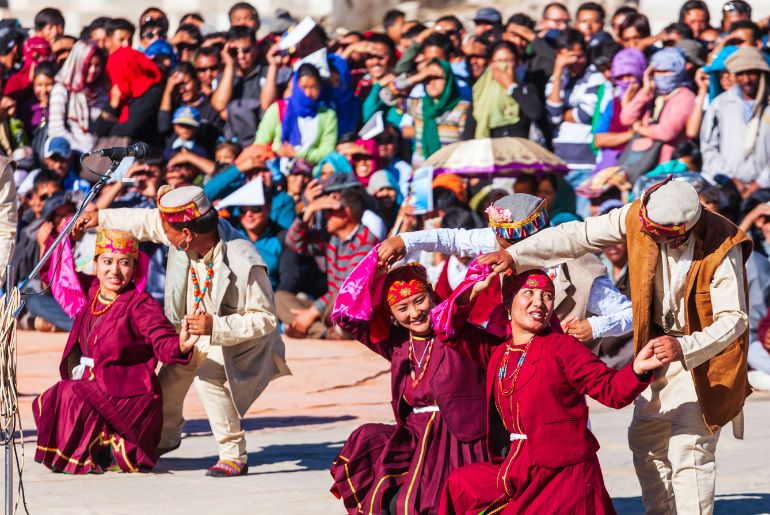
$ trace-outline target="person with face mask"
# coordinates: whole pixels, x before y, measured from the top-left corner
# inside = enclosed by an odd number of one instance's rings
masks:
[[[686,63],[683,53],[678,49],[667,47],[653,54],[649,67],[644,74],[641,87],[633,84],[629,89],[632,98],[622,109],[620,115],[620,123],[631,127],[635,135],[639,136],[643,141],[638,145],[638,149],[653,148],[653,142],[662,142],[657,164],[670,161],[675,148],[686,139],[685,130],[688,118],[694,106],[695,95],[688,87],[690,82],[686,72]]]
[[[748,47],[736,50],[725,62],[728,71],[735,76],[736,84],[728,90],[715,98],[706,112],[700,132],[704,174],[711,177],[717,174],[726,174],[735,181],[745,198],[756,189],[770,187],[770,172],[766,169],[770,159],[770,134],[767,129],[767,124],[761,122],[768,114],[768,102],[767,79],[770,70],[760,50]]]
[[[631,127],[620,122],[620,114],[623,107],[631,101],[632,85],[639,85],[642,81],[647,62],[643,52],[635,48],[627,48],[619,51],[613,59],[611,67],[612,93],[611,99],[601,113],[594,127],[594,145],[599,151],[595,171],[600,171],[616,165],[618,157],[632,137],[634,133]]]

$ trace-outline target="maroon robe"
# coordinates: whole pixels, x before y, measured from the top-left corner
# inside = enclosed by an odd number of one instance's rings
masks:
[[[614,513],[612,502],[605,488],[597,454],[599,444],[588,428],[588,407],[583,396],[588,395],[609,407],[620,408],[632,403],[650,382],[638,379],[630,365],[618,371],[609,368],[573,337],[558,333],[549,328],[533,338],[514,385],[512,377],[524,346],[514,347],[509,356],[504,380],[500,383],[499,375],[506,350],[504,341],[476,328],[465,330],[462,338],[455,338],[447,343],[465,353],[467,357],[487,368],[486,387],[488,414],[488,446],[492,462],[471,465],[453,473],[446,484],[440,508],[441,514],[516,513],[554,513],[591,514]],[[461,323],[467,309],[456,306],[452,324]],[[510,441],[510,433],[525,434],[527,439]]]
[[[122,471],[131,472],[152,468],[158,459],[156,451],[162,426],[162,408],[161,389],[154,371],[158,360],[170,363],[188,363],[192,354],[182,355],[179,348],[179,338],[174,328],[164,315],[161,307],[147,292],[137,292],[131,284],[103,314],[94,317],[91,312],[91,302],[98,291],[98,281],[89,291],[88,302],[76,317],[60,365],[61,380],[34,400],[33,413],[38,431],[35,460],[56,471],[77,474],[103,471],[113,460]],[[94,368],[88,368],[79,380],[70,379],[72,368],[78,364],[81,356],[93,358]],[[97,302],[95,307],[98,311],[105,307]]]
[[[487,460],[485,440],[485,416],[484,369],[468,360],[458,352],[446,346],[440,338],[435,338],[429,361],[422,364],[428,370],[415,388],[410,373],[408,332],[400,326],[392,329],[388,340],[379,344],[371,343],[368,323],[342,318],[339,325],[372,350],[391,361],[391,377],[392,405],[396,424],[364,424],[351,434],[332,465],[331,472],[335,482],[331,490],[337,498],[342,498],[348,513],[381,513],[382,504],[393,488],[401,487],[396,501],[399,513],[430,514],[437,512],[442,489],[450,473],[462,466]],[[412,407],[438,405],[441,411],[415,414]],[[422,358],[426,342],[415,340],[417,358]],[[419,376],[420,368],[414,374]]]

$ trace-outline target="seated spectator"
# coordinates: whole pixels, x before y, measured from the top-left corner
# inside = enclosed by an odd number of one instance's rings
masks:
[[[31,37],[24,42],[23,47],[23,55],[21,68],[7,79],[4,84],[3,94],[19,103],[21,103],[33,96],[32,85],[33,71],[36,66],[41,63],[51,61],[53,56],[49,42],[44,37]]]
[[[43,62],[36,66],[33,74],[32,87],[33,95],[19,106],[17,110],[18,116],[24,125],[25,132],[30,139],[33,149],[36,153],[35,158],[38,160],[42,159],[42,148],[47,138],[47,130],[50,96],[54,82],[55,68],[52,62]]]
[[[326,155],[313,169],[313,177],[317,179],[325,179],[336,173],[348,174],[352,174],[353,170],[351,163],[346,156],[336,151],[334,151]]]
[[[327,86],[326,99],[336,114],[338,135],[346,134],[357,130],[359,126],[361,105],[354,93],[355,87],[352,80],[350,68],[346,60],[335,54],[330,54],[328,58],[330,75],[326,82]]]
[[[356,94],[362,101],[362,122],[366,123],[378,110],[384,112],[386,120],[397,125],[400,123],[402,115],[398,110],[387,105],[382,101],[379,94],[381,89],[387,86],[394,77],[393,72],[393,67],[395,63],[395,47],[390,39],[383,34],[373,33],[365,41],[352,46],[359,48],[363,55],[365,68],[367,72],[357,86]]]
[[[379,170],[373,174],[366,188],[368,194],[376,200],[377,208],[377,213],[383,218],[388,232],[393,227],[401,205],[401,198],[400,189],[397,181],[391,174],[384,170]]]
[[[554,174],[548,174],[539,179],[536,196],[546,201],[546,207],[552,225],[556,226],[563,223],[580,220],[576,213],[576,202],[574,190],[562,176]]]
[[[710,15],[708,7],[703,0],[687,0],[680,9],[679,16],[679,22],[687,25],[691,30],[695,39],[700,39],[702,33],[710,27]]]
[[[181,106],[175,112],[171,120],[173,132],[173,136],[166,148],[164,155],[167,159],[175,152],[181,149],[185,149],[202,157],[207,157],[207,151],[201,143],[201,120],[199,111],[196,108],[188,106]]]
[[[473,108],[466,127],[466,139],[493,137],[504,137],[508,136],[528,138],[532,123],[541,119],[544,113],[543,105],[534,86],[526,83],[520,85],[517,76],[519,63],[515,47],[506,41],[501,41],[492,47],[489,53],[489,66],[473,87]]]
[[[256,145],[271,145],[273,150],[278,156],[288,158],[299,157],[314,165],[318,163],[328,154],[334,150],[337,140],[337,119],[334,110],[324,105],[321,99],[322,81],[319,71],[315,66],[305,63],[298,68],[292,81],[291,95],[288,99],[277,101],[268,108],[260,122],[255,141]]]
[[[296,160],[289,170],[286,179],[286,192],[294,201],[298,206],[301,201],[303,193],[308,185],[312,178],[312,166],[303,160]]]
[[[199,135],[198,139],[207,152],[211,152],[217,139],[221,134],[223,125],[218,111],[212,107],[209,99],[201,90],[201,84],[198,75],[192,65],[183,61],[172,70],[167,81],[161,101],[157,121],[158,129],[161,133],[168,134],[172,129],[172,114],[177,112],[180,107],[188,107],[196,109],[199,114]]]
[[[302,255],[326,256],[328,292],[315,301],[304,300],[291,293],[283,291],[276,292],[276,308],[279,317],[284,324],[284,330],[287,335],[294,337],[333,338],[341,336],[330,327],[329,318],[340,284],[378,241],[361,221],[365,208],[363,188],[355,187],[322,195],[307,206],[302,217],[297,219],[289,230],[286,239],[287,246]],[[325,218],[325,232],[312,227],[317,213]]]
[[[75,191],[86,192],[90,189],[90,185],[87,181],[80,179],[76,172],[74,167],[72,150],[69,143],[66,139],[59,137],[54,137],[47,140],[44,147],[42,165],[41,170],[48,170],[54,173],[60,180],[65,191]],[[34,180],[36,172],[32,172],[30,180]]]
[[[221,68],[220,49],[217,47],[202,47],[197,50],[193,61],[201,92],[204,96],[210,100],[217,75],[222,72]]]
[[[379,147],[375,140],[365,140],[360,138],[351,143],[342,143],[337,146],[337,151],[346,157],[352,168],[353,174],[364,187],[368,185],[372,175],[380,166],[378,153]]]
[[[255,246],[268,268],[268,276],[274,289],[278,287],[280,276],[279,272],[280,258],[283,248],[283,241],[284,235],[279,227],[269,220],[271,199],[270,195],[263,195],[264,203],[255,194],[251,202],[242,204],[233,209],[236,218],[235,223],[240,230]],[[241,188],[251,188],[251,181],[261,181],[261,177],[256,177]]]
[[[749,195],[758,188],[770,188],[770,174],[767,167],[770,162],[770,133],[763,121],[768,114],[768,76],[770,69],[760,51],[754,48],[740,48],[725,61],[727,68],[735,77],[737,84],[714,99],[706,112],[701,129],[701,139],[704,175],[711,177],[717,174],[725,174],[733,179],[744,197]]]
[[[65,24],[65,20],[61,11],[55,8],[48,7],[39,11],[36,15],[34,21],[35,37],[40,37],[46,39],[52,45],[57,37],[61,36],[64,32]]]
[[[95,44],[85,41],[78,41],[56,76],[49,102],[48,137],[63,137],[67,139],[73,150],[83,153],[93,150],[97,138],[92,129],[92,124],[101,115],[101,107],[108,102],[108,89],[104,74],[105,59],[103,54]]]
[[[644,15],[637,12],[628,15],[620,26],[620,42],[624,48],[635,48],[644,52],[649,57],[652,45],[657,41],[657,37],[651,36],[651,32],[648,18]]]
[[[620,118],[621,124],[632,127],[633,132],[641,138],[640,148],[650,148],[654,142],[662,142],[657,163],[663,163],[670,161],[676,146],[686,140],[685,128],[695,100],[695,95],[688,87],[690,83],[685,70],[685,60],[679,49],[665,48],[653,54],[641,87],[630,86],[636,92],[631,101],[622,108]]]

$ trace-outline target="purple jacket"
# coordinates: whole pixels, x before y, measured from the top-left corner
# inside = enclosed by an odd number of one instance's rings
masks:
[[[469,360],[460,352],[449,347],[437,336],[435,340],[427,377],[443,418],[452,434],[459,440],[469,442],[484,437],[486,431],[487,409],[485,389],[485,368]],[[387,341],[377,344],[373,343],[369,337],[369,323],[341,316],[337,321],[340,327],[351,334],[370,349],[391,362],[391,377],[392,407],[395,419],[399,425],[404,425],[408,411],[402,410],[402,401],[408,382],[412,380],[410,375],[409,352],[409,336],[407,331],[400,326],[393,328]]]
[[[146,292],[137,292],[132,283],[101,317],[94,329],[92,337],[92,351],[94,380],[105,393],[113,397],[130,397],[149,394],[160,394],[161,390],[155,371],[158,360],[168,363],[188,363],[192,354],[182,355],[179,348],[179,337],[174,327],[166,318],[159,303]],[[76,317],[60,363],[60,374],[63,379],[70,379],[71,367],[78,363],[80,352],[78,336],[86,314],[90,310],[91,302],[97,293],[99,282],[95,281],[89,292],[88,301]]]

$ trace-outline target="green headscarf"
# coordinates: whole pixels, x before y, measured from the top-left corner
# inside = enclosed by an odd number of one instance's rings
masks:
[[[422,110],[423,126],[421,142],[422,146],[423,156],[427,158],[440,149],[441,145],[436,119],[448,111],[451,111],[457,104],[461,100],[459,90],[455,80],[455,76],[452,71],[450,63],[444,60],[434,59],[427,65],[438,64],[442,69],[446,79],[446,85],[438,100],[435,100],[426,94],[422,99]]]
[[[475,139],[488,138],[492,129],[517,124],[520,120],[519,105],[508,93],[498,81],[493,78],[491,67],[498,64],[493,62],[484,72],[473,86],[473,112],[476,122]]]

